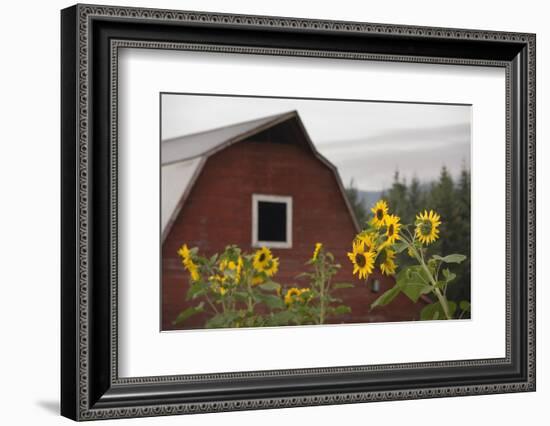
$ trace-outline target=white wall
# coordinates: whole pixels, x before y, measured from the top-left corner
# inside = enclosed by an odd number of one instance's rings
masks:
[[[69,421],[58,416],[59,386],[59,48],[59,9],[71,5],[68,1],[52,0],[47,2],[29,1],[12,2],[2,4],[0,84],[1,125],[0,129],[0,315],[2,342],[0,346],[0,415],[3,424],[61,424]],[[231,424],[253,425],[264,424],[335,424],[349,420],[363,423],[422,425],[429,423],[463,426],[482,418],[494,424],[511,425],[530,420],[535,424],[543,424],[548,411],[545,406],[550,400],[550,370],[547,366],[550,329],[550,317],[545,308],[550,293],[546,287],[550,277],[544,263],[550,253],[544,240],[550,234],[545,218],[550,216],[547,189],[550,184],[550,169],[544,165],[549,158],[548,134],[550,127],[545,119],[550,113],[548,86],[550,30],[543,1],[475,1],[465,0],[453,2],[396,0],[385,2],[374,2],[343,0],[329,2],[285,0],[254,1],[250,0],[205,0],[113,1],[104,0],[104,4],[123,4],[137,6],[391,23],[532,32],[537,33],[538,99],[538,269],[538,391],[534,393],[292,409],[149,419],[123,420],[132,424],[186,424],[190,425]]]

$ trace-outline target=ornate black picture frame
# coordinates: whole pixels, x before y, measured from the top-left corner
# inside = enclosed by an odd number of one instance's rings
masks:
[[[62,271],[61,294],[62,339],[61,414],[75,420],[84,420],[270,408],[529,391],[535,391],[535,34],[345,22],[83,5],[76,5],[61,12],[62,84],[62,177]],[[351,366],[177,376],[122,378],[118,377],[117,329],[117,52],[120,47],[191,50],[350,59],[502,67],[506,72],[506,244],[506,354],[505,358],[421,363]]]

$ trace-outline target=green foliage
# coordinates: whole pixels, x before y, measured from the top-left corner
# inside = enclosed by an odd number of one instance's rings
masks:
[[[178,252],[182,258],[183,267],[190,272],[190,285],[185,299],[196,304],[182,311],[173,322],[175,325],[184,323],[193,316],[200,313],[206,313],[204,328],[247,327],[316,324],[322,324],[329,318],[351,312],[349,307],[341,304],[341,300],[332,295],[333,290],[353,287],[352,283],[333,283],[332,279],[342,266],[334,262],[334,256],[318,244],[312,258],[306,264],[312,269],[299,275],[309,281],[309,288],[290,288],[283,292],[282,285],[272,280],[278,269],[278,259],[274,258],[269,250],[263,248],[252,254],[243,253],[237,246],[229,246],[221,253],[217,253],[209,258],[200,256],[196,248],[189,249],[184,245]]]
[[[341,302],[341,300],[333,296],[333,291],[339,289],[353,288],[353,284],[349,283],[334,283],[333,278],[341,268],[341,265],[335,263],[333,254],[325,250],[322,244],[318,243],[312,257],[306,264],[311,266],[311,272],[307,272],[300,274],[300,278],[306,278],[309,282],[307,288],[303,289],[292,288],[287,290],[285,296],[285,302],[288,307],[287,309],[294,314],[288,323],[293,324],[324,324],[330,318],[335,316],[347,314],[351,312],[351,308],[345,305],[334,305]],[[302,292],[298,295],[294,295],[297,291]]]
[[[458,264],[462,262],[466,259],[466,255],[456,254],[452,254],[444,257],[442,257],[438,255],[432,255],[433,259],[438,260],[445,263],[456,263]]]
[[[204,308],[204,302],[200,302],[198,306],[190,307],[181,312],[173,323],[178,324],[185,321],[186,320],[190,317],[198,313],[203,312]]]
[[[430,293],[433,290],[429,283],[429,278],[421,266],[412,266],[407,268],[402,269],[396,278],[396,286],[410,299],[415,303],[418,302],[421,295]]]
[[[371,309],[376,307],[379,306],[384,306],[388,304],[392,301],[400,294],[401,290],[402,289],[398,286],[396,285],[386,291],[371,304]]]
[[[359,224],[364,224],[366,221],[368,213],[366,208],[359,194],[359,192],[355,185],[353,178],[349,185],[345,190],[347,198],[354,212],[356,218]]]
[[[435,302],[424,307],[421,312],[420,315],[421,320],[443,320],[447,319],[445,312],[441,303],[439,302]],[[449,316],[453,317],[455,313],[457,307],[456,303],[452,301],[448,301]]]

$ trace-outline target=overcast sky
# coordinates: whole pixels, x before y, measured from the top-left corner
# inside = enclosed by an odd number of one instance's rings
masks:
[[[232,97],[163,94],[162,99],[162,138],[167,139],[289,111],[297,110],[313,142],[321,153],[337,166],[345,186],[353,178],[357,187],[362,190],[374,191],[383,190],[391,185],[395,169],[409,181],[414,175],[424,182],[437,178],[443,165],[456,177],[463,166],[470,167],[471,137],[471,107],[462,105],[447,105],[311,100]]]

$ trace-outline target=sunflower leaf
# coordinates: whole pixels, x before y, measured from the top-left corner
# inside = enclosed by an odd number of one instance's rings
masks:
[[[196,299],[197,298],[204,295],[208,292],[208,288],[201,282],[193,282],[189,288],[186,296],[186,300]]]
[[[466,259],[466,256],[461,254],[453,254],[442,257],[438,255],[433,255],[432,258],[436,260],[438,260],[445,263],[456,263],[458,264],[462,262]]]
[[[432,291],[432,287],[423,283],[418,283],[408,282],[402,289],[403,293],[412,301],[415,303],[419,300],[420,296],[426,294],[430,293]]]
[[[446,319],[445,314],[443,308],[439,302],[435,302],[424,307],[421,312],[420,315],[421,320],[429,320]],[[457,306],[455,302],[448,301],[449,314],[451,318],[452,318],[456,310]]]
[[[307,272],[303,272],[301,273],[297,275],[296,274],[296,279],[305,278],[303,277],[308,277],[310,278],[314,276],[314,274]]]
[[[432,286],[428,284],[428,280],[425,276],[425,271],[416,266],[403,269],[396,277],[396,284],[409,299],[415,303],[417,302],[421,295],[429,293],[433,290]]]
[[[264,290],[271,291],[275,291],[281,288],[280,284],[278,284],[272,281],[270,281],[260,285],[258,286]]]
[[[190,307],[181,312],[173,322],[173,325],[176,325],[186,320],[192,316],[198,313],[203,312],[204,302],[201,302],[200,304],[194,307]]]
[[[459,305],[460,309],[465,312],[469,311],[470,309],[470,303],[468,301],[464,300],[459,303]]]
[[[372,309],[378,306],[384,306],[388,304],[394,299],[398,296],[401,291],[400,287],[396,285],[395,286],[385,292],[372,303],[370,307]]]
[[[445,268],[442,272],[445,279],[446,283],[449,283],[456,278],[456,274],[452,273],[449,269]]]
[[[400,253],[404,251],[409,246],[405,243],[403,242],[396,242],[394,245],[394,249],[396,253]]]
[[[332,286],[333,289],[340,289],[353,288],[354,286],[354,284],[350,283],[337,283]]]
[[[293,320],[295,315],[291,312],[287,310],[279,312],[278,312],[271,315],[268,320],[268,324],[276,326],[281,325],[287,325]]]
[[[231,326],[235,326],[234,321],[238,319],[240,315],[238,312],[228,312],[226,313],[221,313],[214,316],[209,320],[205,323],[205,328],[222,328]]]
[[[273,295],[264,294],[256,295],[256,299],[261,302],[268,306],[268,307],[272,309],[283,308],[284,304],[281,298],[277,296]]]
[[[351,308],[348,306],[344,305],[340,305],[334,308],[334,312],[336,315],[340,315],[344,314],[349,313],[351,312]]]

